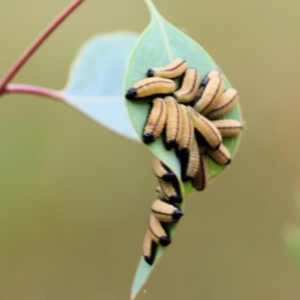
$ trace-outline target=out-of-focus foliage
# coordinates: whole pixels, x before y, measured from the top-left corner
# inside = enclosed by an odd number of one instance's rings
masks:
[[[299,268],[300,268],[300,229],[299,225],[300,217],[300,198],[299,187],[295,189],[295,193],[294,198],[295,196],[297,206],[296,207],[297,211],[298,219],[297,225],[289,225],[286,229],[284,233],[284,237],[288,247],[295,261]]]
[[[285,238],[288,246],[295,260],[299,267],[300,267],[300,229],[297,227],[293,228],[290,228],[286,234],[285,233]]]

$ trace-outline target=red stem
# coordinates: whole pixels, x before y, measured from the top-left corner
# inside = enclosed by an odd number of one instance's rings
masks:
[[[41,45],[54,30],[85,0],[73,0],[71,4],[60,13],[46,28],[33,42],[24,52],[20,57],[13,65],[0,82],[0,96],[4,91],[6,86],[29,59],[32,55]]]
[[[24,84],[7,84],[5,88],[2,93],[4,94],[7,93],[15,93],[32,94],[49,98],[56,100],[64,101],[65,99],[62,94],[58,91],[42,87]]]

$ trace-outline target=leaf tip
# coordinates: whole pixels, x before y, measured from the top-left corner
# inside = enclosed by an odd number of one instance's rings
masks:
[[[131,300],[135,300],[138,292],[132,290],[131,292],[130,299]]]

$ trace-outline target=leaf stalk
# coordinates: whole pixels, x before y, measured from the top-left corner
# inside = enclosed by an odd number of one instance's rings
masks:
[[[20,56],[4,76],[0,82],[0,96],[5,93],[10,92],[11,88],[7,88],[8,83],[13,79],[18,72],[25,64],[35,52],[42,44],[54,31],[78,6],[84,2],[84,0],[73,0],[51,23],[47,26]],[[32,89],[30,93],[34,93],[41,88],[36,87],[36,89]]]
[[[7,84],[3,92],[3,94],[8,93],[14,93],[31,94],[44,97],[53,99],[55,100],[64,101],[65,99],[62,94],[58,91],[43,87],[35,86],[36,85],[18,84]]]

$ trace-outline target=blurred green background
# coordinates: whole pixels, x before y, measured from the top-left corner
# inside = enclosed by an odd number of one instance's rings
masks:
[[[296,212],[292,189],[300,180],[299,143],[296,130],[300,127],[299,55],[300,51],[300,2],[296,0],[192,1],[153,1],[166,19],[185,31],[209,52],[239,92],[242,109],[246,125],[240,147],[232,165],[203,192],[195,194],[188,199],[185,213],[171,246],[158,264],[139,299],[265,300],[300,299],[300,274],[289,255],[282,237],[283,230],[288,223],[296,221]],[[128,299],[133,276],[141,254],[141,246],[156,182],[151,170],[151,153],[143,146],[119,137],[103,128],[67,105],[37,97],[22,95],[8,95],[1,98],[0,107],[0,299],[61,300],[109,300]],[[40,85],[61,89],[67,80],[69,67],[79,47],[93,35],[121,29],[128,29],[141,32],[149,22],[149,14],[142,0],[127,0],[105,1],[88,0],[68,19],[42,47],[13,81]],[[3,74],[29,43],[69,1],[15,0],[0,0],[0,37],[1,43],[0,74]]]

